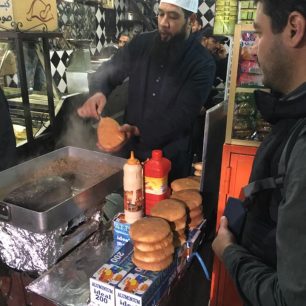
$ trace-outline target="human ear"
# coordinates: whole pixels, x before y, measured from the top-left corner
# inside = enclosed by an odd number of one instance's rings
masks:
[[[300,12],[294,11],[289,15],[287,24],[285,32],[286,31],[287,32],[286,39],[289,46],[293,47],[297,47],[306,37],[305,30],[306,32],[306,21],[304,17]]]
[[[190,25],[191,25],[195,22],[196,18],[196,14],[194,13],[192,13],[189,18]]]

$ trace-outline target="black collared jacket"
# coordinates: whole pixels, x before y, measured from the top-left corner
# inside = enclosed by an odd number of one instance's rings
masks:
[[[152,60],[151,50],[154,39],[158,35],[157,31],[137,35],[128,45],[117,53],[110,61],[103,64],[97,71],[90,84],[90,90],[91,94],[101,91],[107,95],[125,79],[129,76],[129,84],[128,103],[126,109],[126,123],[137,126],[141,134],[135,145],[141,152],[149,152],[153,149],[161,148],[169,158],[178,151],[187,149],[193,123],[201,108],[205,103],[213,83],[215,71],[215,63],[208,51],[204,48],[192,37],[187,39],[182,50],[177,50],[177,60],[175,66],[168,65],[170,61],[164,58],[162,62]]]

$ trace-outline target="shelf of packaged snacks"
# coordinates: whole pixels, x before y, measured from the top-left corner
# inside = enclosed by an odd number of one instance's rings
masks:
[[[232,75],[229,92],[229,101],[226,132],[226,143],[229,144],[252,146],[258,147],[261,142],[270,129],[270,125],[262,119],[256,108],[253,93],[256,89],[266,90],[262,84],[262,75],[255,56],[253,48],[256,39],[256,35],[252,25],[236,25],[235,28],[232,63],[231,71]]]
[[[240,0],[238,3],[238,23],[241,24],[253,24],[256,14],[256,6],[255,1],[251,0],[252,1],[246,0]]]

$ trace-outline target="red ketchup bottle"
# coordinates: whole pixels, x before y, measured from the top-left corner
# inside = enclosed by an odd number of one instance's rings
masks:
[[[160,201],[169,197],[168,179],[168,175],[171,168],[171,161],[164,157],[161,150],[152,150],[152,158],[148,160],[144,163],[144,172],[145,194],[145,214],[150,216],[150,211],[153,206]]]

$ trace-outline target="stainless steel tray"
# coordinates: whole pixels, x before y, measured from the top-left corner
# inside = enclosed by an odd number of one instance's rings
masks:
[[[123,182],[122,175],[122,170],[125,160],[121,158],[98,152],[72,147],[65,147],[49,153],[25,162],[16,166],[0,172],[0,220],[7,222],[15,226],[29,230],[38,233],[44,233],[57,228],[67,222],[102,203],[106,195],[122,187]],[[44,211],[36,211],[35,207],[31,208],[27,208],[3,201],[7,194],[24,183],[48,175],[67,175],[67,171],[81,178],[74,188],[73,195],[61,202],[56,204]],[[70,167],[74,169],[56,169],[56,165],[61,163],[67,160],[72,162]]]

